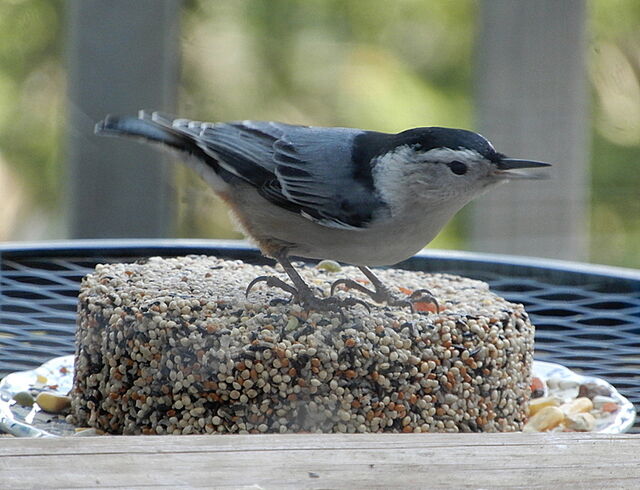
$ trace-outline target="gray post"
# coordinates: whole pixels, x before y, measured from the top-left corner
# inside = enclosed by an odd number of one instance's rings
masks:
[[[586,9],[584,0],[486,0],[481,3],[477,64],[477,111],[479,131],[492,141],[498,150],[514,157],[537,159],[553,163],[550,180],[539,182],[511,182],[478,200],[472,210],[471,249],[481,251],[580,260],[586,258],[588,245],[587,94],[585,71],[586,42],[585,35]]]
[[[72,238],[134,237],[165,237],[172,229],[172,215],[169,205],[168,193],[170,176],[166,158],[156,150],[135,142],[94,136],[93,125],[107,114],[136,114],[139,109],[174,111],[178,73],[178,56],[180,0],[74,0],[69,2],[68,77],[68,207],[69,233]]]

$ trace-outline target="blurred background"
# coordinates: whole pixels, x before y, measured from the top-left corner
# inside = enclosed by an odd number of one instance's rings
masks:
[[[158,151],[133,142],[93,137],[93,125],[107,113],[135,113],[139,108],[156,109],[200,120],[268,119],[301,124],[344,126],[394,132],[417,126],[449,126],[478,130],[508,155],[554,162],[548,181],[513,183],[484,197],[460,213],[430,246],[569,259],[640,268],[640,1],[636,0],[366,0],[135,0],[0,0],[0,241],[117,237],[238,238],[223,206],[195,175]]]

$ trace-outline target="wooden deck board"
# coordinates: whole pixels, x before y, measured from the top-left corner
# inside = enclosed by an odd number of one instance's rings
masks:
[[[113,437],[42,439],[0,439],[0,479],[2,488],[62,487],[67,488],[143,488],[147,487],[268,488],[419,488],[574,487],[593,488],[606,486],[640,488],[640,436],[624,435],[552,434],[420,434],[322,435],[303,434],[299,435]]]

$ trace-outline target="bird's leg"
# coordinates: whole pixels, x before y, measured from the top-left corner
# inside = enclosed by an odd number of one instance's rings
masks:
[[[333,295],[337,286],[341,285],[358,290],[368,295],[375,301],[379,303],[386,303],[391,306],[407,306],[414,312],[414,304],[420,302],[430,303],[434,305],[439,313],[439,306],[437,301],[433,295],[426,289],[415,290],[407,299],[401,299],[391,292],[389,288],[383,284],[381,280],[366,266],[357,266],[369,280],[373,286],[374,290],[372,290],[351,279],[340,279],[334,282],[331,287],[331,295]]]
[[[290,262],[285,253],[281,253],[275,257],[291,280],[295,286],[290,285],[275,276],[260,276],[252,280],[246,290],[246,295],[248,295],[253,286],[259,282],[264,282],[271,287],[277,287],[284,290],[292,295],[292,300],[300,304],[307,309],[321,311],[340,311],[340,307],[346,307],[358,305],[362,305],[369,311],[369,305],[365,302],[361,300],[353,298],[339,299],[334,297],[324,298],[318,298],[312,291]]]

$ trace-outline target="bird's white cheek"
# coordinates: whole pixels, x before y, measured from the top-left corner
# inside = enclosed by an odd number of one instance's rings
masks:
[[[405,174],[404,169],[398,165],[380,165],[374,173],[374,181],[377,193],[388,206],[393,214],[395,214],[405,207],[406,203],[407,194],[413,192],[411,182]]]

